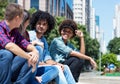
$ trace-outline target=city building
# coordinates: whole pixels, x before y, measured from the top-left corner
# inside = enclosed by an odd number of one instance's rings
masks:
[[[92,1],[93,0],[73,0],[73,17],[74,21],[75,21],[80,24],[83,25],[84,25],[88,28],[86,29],[90,34],[90,15],[92,4],[91,5]]]
[[[113,19],[113,26],[114,32],[113,30],[114,34],[113,32],[113,38],[116,37],[120,37],[120,4],[117,4],[115,7],[115,15]]]
[[[94,39],[96,38],[96,30],[97,26],[96,28],[96,23],[95,10],[94,8],[91,8],[90,17],[90,25],[89,29],[90,33],[90,37]]]
[[[69,19],[73,19],[73,15],[72,8],[69,6],[73,3],[68,3],[67,0],[16,0],[15,2],[21,5],[26,9],[29,10],[30,8],[34,8],[38,10],[41,10],[49,12],[51,15],[56,16],[62,16]]]

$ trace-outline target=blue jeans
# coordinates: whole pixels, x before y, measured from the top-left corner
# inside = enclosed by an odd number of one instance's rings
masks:
[[[11,84],[11,71],[12,61],[14,56],[13,55],[10,51],[6,50],[2,50],[4,49],[0,50],[0,84]]]
[[[40,66],[37,68],[37,72],[36,76],[41,76],[42,80],[42,82],[40,83],[34,78],[35,79],[31,80],[31,83],[29,84],[46,84],[52,80],[57,77],[58,73],[58,69],[54,66]]]
[[[41,46],[37,45],[35,46],[39,53],[39,61],[42,61],[44,59],[43,56],[43,48]]]
[[[76,84],[76,83],[69,68],[67,65],[64,65],[64,71],[62,71],[61,67],[57,65],[55,65],[58,69],[59,70],[59,74],[58,75],[55,79],[57,84]]]
[[[14,84],[27,84],[30,79],[31,78],[33,78],[31,77],[35,75],[35,71],[33,74],[32,72],[32,67],[29,67],[28,64],[27,60],[21,57],[17,56],[15,56],[12,63],[12,70],[11,68],[12,72],[12,82],[14,82]]]
[[[0,84],[11,84],[11,79],[13,83],[14,81],[14,84],[27,84],[28,80],[29,82],[30,77],[34,76],[35,73],[32,73],[32,69],[31,68],[33,67],[28,67],[27,59],[26,61],[25,59],[18,56],[13,56],[15,55],[11,52],[7,50],[0,50],[0,65],[3,65],[1,66],[0,67]]]

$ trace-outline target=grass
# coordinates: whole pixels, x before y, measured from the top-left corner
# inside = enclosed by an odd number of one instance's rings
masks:
[[[109,76],[120,76],[120,72],[116,72],[112,73],[107,73],[104,75]]]

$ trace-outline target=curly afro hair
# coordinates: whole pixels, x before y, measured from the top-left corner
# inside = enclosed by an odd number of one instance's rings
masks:
[[[37,12],[33,13],[32,17],[30,21],[30,26],[31,30],[35,30],[36,28],[35,27],[38,21],[45,20],[46,20],[48,24],[48,28],[46,32],[44,33],[49,33],[55,26],[55,20],[53,16],[46,12],[39,10]]]
[[[73,32],[74,33],[73,38],[76,34],[75,35],[75,30],[77,30],[77,24],[72,20],[65,20],[60,24],[59,28],[59,32],[61,35],[61,30],[64,28],[70,28]]]

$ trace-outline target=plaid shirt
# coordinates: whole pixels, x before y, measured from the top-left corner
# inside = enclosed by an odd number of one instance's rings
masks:
[[[6,24],[5,21],[1,21],[3,22],[0,22],[0,49],[5,49],[5,47],[7,43],[12,42],[16,44],[23,49],[26,50],[27,46],[29,45],[27,44],[30,44],[28,41],[21,36],[17,29],[13,29],[11,32],[10,29]]]

